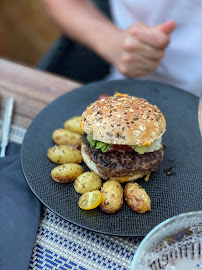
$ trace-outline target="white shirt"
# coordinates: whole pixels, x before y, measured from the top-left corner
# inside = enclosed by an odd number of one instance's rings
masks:
[[[202,0],[122,0],[110,0],[110,4],[113,18],[116,25],[122,29],[127,29],[128,27],[136,22],[142,22],[152,26],[164,23],[168,20],[173,20],[176,22],[177,26],[171,35],[171,41],[167,48],[158,68],[148,75],[140,78],[141,79],[156,81],[172,85],[193,93],[195,95],[199,96],[202,89]],[[111,70],[110,79],[120,79],[125,77],[114,67]]]

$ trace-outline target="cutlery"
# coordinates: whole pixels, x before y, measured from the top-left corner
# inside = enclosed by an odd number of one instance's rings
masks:
[[[4,157],[5,156],[6,148],[8,144],[9,140],[10,128],[12,117],[14,102],[14,98],[12,97],[8,97],[10,98],[6,98],[6,102],[5,106],[3,122],[1,138],[2,138],[1,143],[1,148],[0,157]]]

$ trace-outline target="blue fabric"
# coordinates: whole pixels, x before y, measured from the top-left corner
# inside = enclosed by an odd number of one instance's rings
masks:
[[[20,150],[21,146],[15,143],[10,143],[7,150],[6,157],[0,159],[0,269],[13,270],[24,270],[28,269],[37,232],[40,219],[41,209],[41,204],[29,188],[24,177],[21,166]]]

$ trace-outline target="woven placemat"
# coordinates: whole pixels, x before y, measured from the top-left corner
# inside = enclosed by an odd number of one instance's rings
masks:
[[[48,209],[44,207],[44,209],[36,239],[31,261],[30,263],[29,270],[34,269],[63,269],[88,270],[107,269],[118,270],[116,269],[125,270],[129,270],[135,252],[142,238],[130,237],[122,237],[105,235],[90,231],[75,225],[57,216]]]
[[[23,140],[24,136],[26,132],[26,130],[22,128],[18,127],[14,125],[12,125],[10,131],[10,139],[9,137],[10,142],[15,142],[21,144]],[[2,120],[0,120],[0,141],[1,139],[1,134],[2,124]]]
[[[95,270],[100,269],[125,270],[129,270],[135,252],[142,238],[132,237],[121,237],[104,235],[90,231],[75,225],[59,217],[44,206],[39,226],[29,267],[29,270],[34,269],[39,269],[46,270],[44,269],[79,270]],[[11,126],[10,141],[13,141],[17,143],[22,143],[26,130],[23,129],[16,126]],[[0,120],[0,131],[2,124]]]

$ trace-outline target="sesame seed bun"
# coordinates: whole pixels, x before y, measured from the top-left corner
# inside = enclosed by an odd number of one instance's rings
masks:
[[[144,99],[130,96],[123,96],[116,95],[104,98],[93,103],[86,109],[82,116],[81,125],[86,133],[92,136],[94,140],[97,140],[109,144],[132,145],[142,146],[143,145],[149,145],[153,142],[161,137],[165,131],[166,127],[166,123],[163,115],[157,107],[151,104]]]
[[[95,172],[104,180],[113,180],[117,181],[121,183],[130,182],[138,179],[143,177],[143,176],[147,175],[147,173],[139,171],[138,171],[132,175],[121,177],[112,177],[106,178],[106,176],[102,174],[102,171],[98,169],[96,164],[94,163],[85,150],[85,145],[82,144],[81,148],[81,152],[83,159],[83,160],[90,170],[94,171]]]

